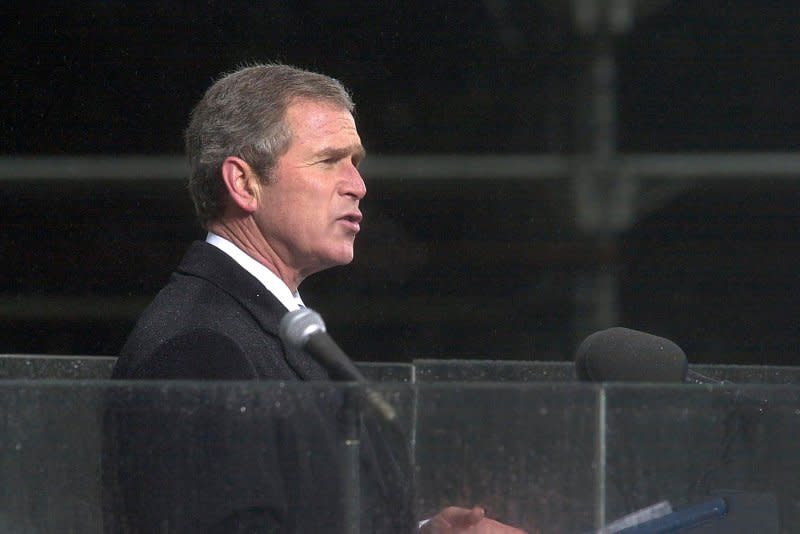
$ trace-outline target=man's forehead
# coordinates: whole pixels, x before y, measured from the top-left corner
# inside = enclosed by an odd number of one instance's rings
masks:
[[[287,125],[292,133],[293,141],[305,144],[315,145],[316,150],[322,150],[330,148],[343,149],[348,148],[354,152],[363,152],[363,147],[352,115],[346,108],[325,102],[309,101],[297,101],[287,109]]]
[[[310,113],[319,113],[323,112],[339,114],[343,117],[347,117],[354,122],[354,117],[351,110],[337,102],[325,99],[319,99],[303,97],[297,97],[290,100],[286,108],[286,116],[293,116],[302,115]]]

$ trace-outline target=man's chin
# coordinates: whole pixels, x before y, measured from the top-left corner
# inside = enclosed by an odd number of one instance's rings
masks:
[[[319,263],[319,267],[314,270],[314,272],[319,272],[327,269],[350,264],[354,259],[354,254],[352,249],[349,250],[337,251],[337,253],[328,255]]]
[[[340,257],[332,267],[335,266],[341,266],[349,264],[354,260],[354,253],[349,253],[351,254]]]
[[[352,262],[354,258],[354,245],[353,241],[349,241],[347,244],[342,246],[333,256],[334,261],[336,266],[346,265]]]

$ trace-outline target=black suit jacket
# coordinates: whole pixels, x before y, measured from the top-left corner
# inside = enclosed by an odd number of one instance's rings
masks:
[[[123,348],[113,373],[114,378],[148,378],[218,379],[328,380],[327,372],[307,354],[283,346],[278,335],[279,322],[287,310],[260,282],[219,249],[205,242],[195,242],[190,247],[177,270],[142,315]]]
[[[252,276],[221,250],[204,242],[194,242],[167,285],[144,312],[122,350],[112,376],[118,379],[149,379],[317,381],[310,389],[281,388],[277,382],[267,382],[263,388],[246,387],[241,391],[219,382],[201,391],[206,398],[194,399],[190,384],[138,398],[136,391],[109,399],[106,420],[108,442],[106,464],[108,530],[146,532],[342,532],[348,471],[344,438],[349,430],[341,391],[330,386],[328,373],[306,353],[283,346],[277,332],[286,308]],[[361,532],[406,532],[414,529],[410,503],[409,462],[404,438],[375,418],[361,412],[357,426],[360,432]]]

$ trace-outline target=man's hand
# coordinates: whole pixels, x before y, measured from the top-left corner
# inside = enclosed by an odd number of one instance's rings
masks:
[[[522,530],[506,525],[492,519],[486,518],[484,509],[480,507],[467,508],[455,507],[447,507],[441,511],[427,522],[419,531],[424,534],[526,534]]]

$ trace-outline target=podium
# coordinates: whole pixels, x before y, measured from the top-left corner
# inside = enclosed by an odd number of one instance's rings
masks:
[[[772,383],[725,386],[630,384],[588,384],[573,382],[568,365],[552,362],[538,365],[513,362],[415,362],[414,367],[372,368],[373,376],[387,379],[371,386],[398,410],[398,431],[381,431],[368,438],[400,443],[410,454],[403,476],[409,481],[414,515],[421,519],[446,506],[482,504],[490,515],[525,529],[539,528],[542,532],[595,533],[618,518],[666,499],[676,511],[721,495],[767,495],[754,510],[767,513],[780,528],[800,524],[800,490],[795,483],[800,457],[794,438],[800,424],[800,386],[776,383],[779,376],[794,381],[795,369],[771,370]],[[248,476],[257,476],[286,458],[317,476],[316,494],[291,513],[309,516],[319,509],[313,499],[329,497],[320,532],[341,532],[339,520],[347,515],[348,476],[343,469],[353,438],[334,425],[331,462],[320,458],[318,428],[302,426],[310,406],[329,408],[346,394],[358,397],[360,386],[341,384],[225,382],[112,382],[102,378],[31,378],[5,375],[0,387],[0,530],[22,532],[102,532],[110,524],[104,506],[121,495],[109,493],[104,473],[107,441],[126,440],[132,427],[107,426],[108,407],[121,408],[159,439],[148,443],[141,435],[133,453],[138,464],[167,465],[184,480],[162,481],[159,492],[213,516],[215,507],[228,505]],[[254,457],[253,468],[234,472],[214,467],[214,450]],[[215,501],[200,490],[218,476],[230,491]],[[357,512],[368,523],[381,525],[377,514],[387,512],[362,502]],[[181,519],[164,511],[166,532]],[[288,478],[281,487],[303,488]],[[278,441],[283,448],[274,454],[269,445]],[[742,379],[747,369],[733,369]]]

